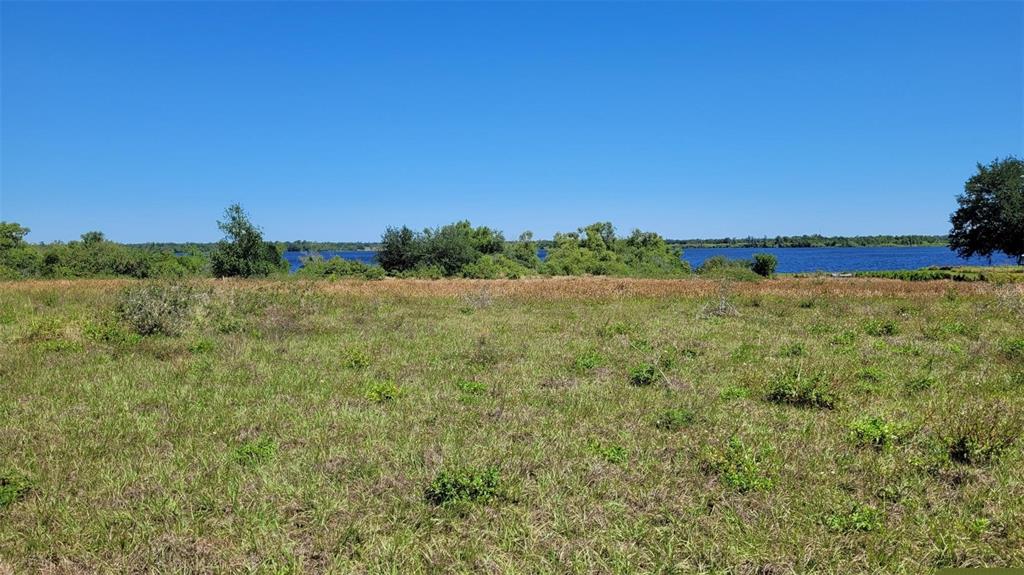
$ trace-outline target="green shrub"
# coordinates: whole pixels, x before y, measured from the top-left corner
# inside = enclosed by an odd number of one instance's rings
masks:
[[[723,256],[714,256],[707,259],[698,267],[697,271],[700,275],[715,279],[725,279],[739,281],[757,281],[763,277],[751,270],[749,261],[745,260],[731,260]]]
[[[249,220],[247,215],[240,205],[234,204],[225,209],[225,221],[218,221],[218,226],[226,235],[217,245],[211,256],[211,269],[215,277],[247,277],[266,276],[274,272],[282,273],[288,271],[288,263],[282,256],[280,249],[274,244],[263,240],[262,232]]]
[[[379,280],[384,278],[386,274],[382,267],[375,265],[368,265],[359,261],[347,260],[337,256],[327,260],[318,256],[314,256],[305,260],[302,267],[296,273],[296,277],[317,278],[330,278],[334,279],[345,278],[372,280]]]
[[[277,453],[277,445],[272,439],[265,437],[261,437],[256,439],[243,442],[234,449],[233,456],[234,461],[244,466],[254,466],[266,463],[273,459]]]
[[[751,264],[751,270],[758,275],[765,277],[772,277],[775,273],[778,261],[776,257],[772,254],[766,253],[757,253],[753,255],[753,260]]]
[[[13,471],[8,470],[6,471],[0,471],[0,510],[25,497],[32,488],[32,484],[28,477]]]
[[[442,470],[432,481],[425,491],[425,499],[430,503],[437,505],[462,502],[479,502],[491,500],[499,495],[501,486],[501,481],[498,469],[491,467],[481,469],[475,468],[462,467],[448,470]]]
[[[658,429],[666,431],[677,431],[692,424],[696,420],[696,415],[692,410],[683,408],[673,408],[665,411],[658,416],[654,421],[654,426]]]
[[[531,274],[531,271],[516,261],[502,254],[488,254],[480,257],[474,261],[463,266],[461,275],[466,278],[479,279],[517,279]]]
[[[631,368],[629,372],[629,381],[631,385],[640,387],[652,385],[658,381],[659,377],[658,370],[654,365],[647,363],[642,363]]]
[[[83,329],[83,333],[88,340],[118,346],[123,345],[133,345],[137,343],[141,340],[141,336],[137,333],[128,330],[123,326],[111,319],[100,322],[90,322],[86,323]]]
[[[872,336],[893,336],[899,334],[899,326],[894,320],[882,320],[876,319],[868,321],[864,325],[865,333]]]
[[[720,449],[705,448],[701,458],[701,465],[703,469],[717,473],[728,486],[742,493],[753,491],[768,490],[773,486],[774,482],[766,469],[768,459],[772,451],[766,448],[758,451],[749,448],[738,436],[732,436],[724,448]]]
[[[370,383],[367,387],[365,393],[365,397],[369,400],[376,403],[384,403],[392,401],[396,399],[400,396],[401,392],[400,388],[393,382],[389,381],[382,381],[378,380]]]
[[[776,378],[770,385],[766,394],[766,399],[771,403],[787,404],[801,407],[833,409],[838,401],[836,394],[824,380],[824,376],[820,374],[805,377],[800,371],[793,371]]]
[[[117,306],[117,313],[121,320],[128,324],[138,335],[162,334],[172,336],[179,335],[186,327],[192,318],[193,306],[197,296],[195,290],[188,285],[157,283],[147,283],[126,288],[121,294]]]
[[[844,533],[876,531],[882,527],[883,516],[875,507],[854,502],[848,509],[827,515],[823,522],[831,530]]]
[[[849,425],[851,440],[858,445],[872,447],[880,449],[890,446],[900,441],[904,432],[903,428],[895,423],[889,422],[879,417],[864,416],[857,419]]]

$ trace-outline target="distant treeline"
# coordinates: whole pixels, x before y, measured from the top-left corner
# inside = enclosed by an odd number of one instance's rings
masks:
[[[669,244],[687,248],[729,247],[752,248],[786,248],[831,247],[940,246],[948,245],[948,235],[883,235],[861,236],[825,236],[814,234],[813,235],[783,236],[756,238],[755,237],[707,239],[667,240]]]
[[[849,247],[944,246],[948,245],[948,237],[944,235],[883,235],[861,236],[825,236],[813,234],[811,235],[764,237],[689,239],[665,239],[669,245],[685,248],[708,248],[719,247],[762,248]],[[271,242],[283,251],[311,252],[332,251],[380,251],[382,242],[341,242],[294,240]],[[151,242],[125,245],[153,250],[183,253],[208,253],[216,249],[217,243],[193,243]],[[541,239],[536,241],[538,248],[546,249],[555,245],[555,239]]]

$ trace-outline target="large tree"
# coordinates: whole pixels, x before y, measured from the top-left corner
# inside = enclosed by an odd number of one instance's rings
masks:
[[[987,166],[978,163],[977,173],[966,181],[963,192],[957,199],[959,207],[951,217],[952,229],[949,234],[950,244],[963,257],[977,255],[989,257],[996,252],[1002,252],[1017,259],[1018,264],[1024,264],[1024,161],[1011,156],[1001,160],[995,160]]]
[[[286,270],[288,265],[277,246],[264,240],[260,229],[251,222],[240,204],[233,204],[225,210],[225,219],[218,222],[218,227],[225,233],[225,238],[220,241],[211,256],[211,266],[214,276],[219,277],[237,276],[242,277],[265,276],[273,272]]]

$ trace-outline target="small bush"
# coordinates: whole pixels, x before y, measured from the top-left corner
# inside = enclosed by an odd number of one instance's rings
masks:
[[[27,477],[19,473],[12,471],[0,471],[0,510],[25,497],[31,489],[31,482]]]
[[[869,417],[865,416],[853,421],[849,426],[851,440],[858,445],[873,447],[877,449],[882,449],[899,442],[902,438],[904,431],[901,426],[878,417]]]
[[[302,267],[296,273],[296,277],[319,278],[329,278],[336,279],[345,278],[371,280],[379,280],[384,278],[386,274],[382,267],[375,265],[370,265],[357,261],[344,259],[336,256],[330,259],[326,260],[318,256],[314,256],[305,260]]]
[[[751,270],[758,275],[765,277],[770,277],[774,275],[778,261],[775,255],[767,253],[758,253],[753,255],[753,260],[751,264]]]
[[[474,468],[460,468],[441,471],[425,490],[425,499],[430,503],[438,505],[460,502],[478,502],[490,500],[498,496],[501,483],[499,471],[494,466],[482,469]]]
[[[117,313],[121,320],[128,324],[140,336],[159,334],[171,336],[180,335],[191,319],[194,302],[196,295],[193,289],[188,285],[151,283],[129,287],[122,292],[117,307]]]
[[[394,382],[388,381],[374,381],[369,384],[365,392],[365,397],[369,400],[376,403],[384,403],[392,401],[396,399],[400,396],[401,390]]]
[[[238,463],[244,466],[254,466],[266,463],[273,459],[277,453],[277,445],[272,439],[265,437],[261,437],[256,439],[244,442],[235,448],[233,455],[233,459]]]
[[[824,524],[831,530],[844,533],[876,531],[882,527],[882,514],[872,506],[855,503],[846,510],[827,515],[824,519]]]
[[[808,377],[797,371],[784,374],[777,378],[769,387],[765,398],[771,403],[786,404],[802,407],[830,409],[834,408],[838,401],[836,394],[823,379],[823,375],[818,374]]]
[[[866,322],[864,326],[865,333],[872,336],[891,336],[898,335],[899,331],[899,326],[894,320],[879,320],[877,319]]]
[[[642,363],[631,368],[629,372],[629,381],[631,385],[639,387],[652,385],[658,381],[658,371],[655,365],[647,363]]]
[[[673,408],[665,411],[658,416],[654,421],[654,426],[658,429],[666,431],[677,431],[692,424],[695,420],[695,414],[692,410],[683,408]]]
[[[954,408],[947,415],[944,422],[939,425],[935,435],[944,447],[951,461],[962,464],[983,464],[995,460],[1014,444],[1024,429],[1024,421],[1019,410],[1012,405],[1004,403],[974,401]]]
[[[604,358],[597,351],[586,351],[577,356],[574,361],[573,364],[576,369],[580,371],[588,371],[600,366],[604,363]]]
[[[706,470],[716,472],[728,486],[742,493],[770,489],[775,483],[766,470],[767,460],[771,452],[770,448],[756,451],[748,447],[736,436],[732,436],[724,449],[706,449],[702,456],[701,466]]]

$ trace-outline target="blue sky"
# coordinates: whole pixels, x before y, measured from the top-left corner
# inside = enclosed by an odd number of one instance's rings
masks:
[[[954,199],[976,163],[1024,151],[1024,2],[556,3],[22,3],[0,2],[2,25],[2,149],[0,218],[32,227],[32,241],[68,240],[94,228],[119,241],[207,241],[220,237],[214,223],[229,202],[240,201],[271,239],[375,240],[387,225],[432,226],[462,219],[502,229],[510,238],[529,228],[542,238],[598,220],[612,220],[623,233],[636,226],[674,238],[793,234],[946,233]]]

